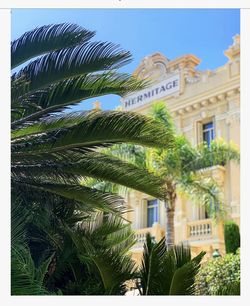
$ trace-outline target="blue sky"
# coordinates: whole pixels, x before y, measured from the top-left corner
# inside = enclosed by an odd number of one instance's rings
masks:
[[[96,35],[93,40],[108,41],[119,44],[123,48],[130,51],[133,56],[133,62],[127,66],[123,67],[122,71],[132,73],[144,57],[158,51],[162,53],[170,59],[186,54],[193,54],[197,56],[202,60],[198,68],[202,70],[209,69],[214,69],[226,63],[227,59],[222,53],[228,46],[232,44],[232,37],[236,34],[240,34],[240,10],[236,9],[14,9],[12,12],[12,39],[16,39],[25,32],[33,28],[47,24],[66,22],[76,23],[90,30],[96,30]],[[119,96],[110,95],[112,96],[100,97],[97,99],[102,102],[102,109],[112,109],[119,104]],[[91,109],[93,100],[85,101],[78,105],[77,109]]]

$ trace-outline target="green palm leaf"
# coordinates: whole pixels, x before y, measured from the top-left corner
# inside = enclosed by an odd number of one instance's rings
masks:
[[[29,95],[24,95],[21,99],[22,104],[27,110],[25,114],[26,116],[34,111],[47,109],[47,112],[43,111],[43,114],[54,111],[62,110],[69,105],[75,104],[90,98],[108,94],[117,94],[122,95],[142,89],[146,83],[142,81],[138,81],[127,74],[122,74],[114,71],[112,72],[107,72],[100,74],[89,74],[67,79],[53,84],[48,87],[44,88]],[[20,98],[20,93],[17,91],[12,93],[12,103],[16,103]]]
[[[48,163],[42,161],[38,164],[31,164],[30,162],[26,165],[16,165],[12,167],[12,174],[17,177],[21,176],[28,177],[41,178],[52,177],[56,181],[58,178],[65,177],[65,179],[75,179],[83,177],[90,177],[119,184],[129,188],[133,188],[142,192],[146,192],[154,197],[161,198],[164,191],[162,187],[165,182],[151,174],[146,170],[142,169],[131,164],[120,160],[120,159],[95,152],[90,152],[78,157],[77,160],[72,159],[67,161],[67,164],[61,162],[52,162]]]
[[[174,255],[176,262],[176,269],[174,273],[172,278],[171,283],[169,290],[169,295],[193,295],[195,292],[195,286],[194,288],[195,281],[195,277],[199,270],[201,261],[206,253],[201,251],[195,258],[191,259],[191,255],[190,248],[182,246],[175,246],[173,250]]]
[[[101,152],[99,148],[106,148],[114,144],[129,143],[146,146],[161,147],[171,146],[174,138],[163,125],[151,118],[128,112],[108,111],[95,111],[56,114],[86,98],[112,93],[122,95],[141,89],[145,84],[125,74],[120,74],[115,70],[131,60],[131,55],[114,44],[106,42],[88,42],[94,33],[73,25],[63,24],[43,27],[26,33],[19,39],[12,43],[12,66],[15,67],[33,58],[26,66],[12,75],[12,192],[23,201],[21,213],[27,211],[32,218],[25,227],[29,236],[27,245],[13,246],[12,259],[13,292],[27,294],[46,294],[45,286],[50,293],[57,292],[82,294],[86,292],[84,286],[89,283],[99,282],[93,292],[99,289],[107,294],[123,294],[126,290],[126,281],[136,278],[135,264],[127,253],[135,241],[130,225],[121,219],[113,219],[127,210],[123,198],[114,194],[87,187],[88,181],[96,179],[101,183],[120,184],[151,194],[160,198],[164,196],[165,190],[161,187],[162,181],[145,170]],[[105,213],[102,223],[91,220],[89,228],[87,219],[98,211]],[[21,218],[13,228],[18,244],[22,238]],[[48,267],[51,254],[55,254],[52,265]]]
[[[42,26],[30,31],[25,33],[19,38],[12,42],[11,47],[11,63],[13,68],[34,57],[50,51],[73,46],[77,44],[86,42],[94,36],[95,32],[89,31],[79,26],[74,24],[62,23],[62,24]]]
[[[117,208],[121,207],[125,201],[121,197],[107,193],[106,193],[80,185],[60,184],[56,183],[54,184],[51,182],[36,182],[34,179],[32,183],[27,180],[22,179],[22,181],[13,180],[13,186],[18,185],[19,187],[41,191],[45,193],[47,192],[64,197],[71,200],[83,203],[86,207],[90,207],[105,210],[103,211],[113,212]]]
[[[146,236],[146,241],[144,245],[143,257],[142,261],[142,265],[141,269],[139,273],[140,279],[141,291],[141,295],[150,295],[155,294],[153,295],[161,294],[160,288],[161,288],[160,284],[162,279],[160,274],[159,274],[165,253],[166,250],[164,238],[158,243],[153,243],[152,238],[148,232]]]
[[[141,295],[187,295],[194,294],[194,287],[195,277],[200,267],[200,263],[206,252],[201,252],[199,255],[192,259],[191,258],[190,247],[179,246],[175,246],[170,249],[167,249],[165,243],[165,237],[157,243],[152,242],[152,237],[148,233],[144,247],[142,265],[138,273],[139,279],[138,288]]]
[[[14,84],[22,78],[24,77],[29,86],[22,87],[21,95],[27,94],[43,88],[56,82],[81,75],[104,70],[117,69],[131,61],[131,54],[119,48],[119,46],[111,43],[95,42],[90,42],[73,47],[57,50],[49,53],[33,61],[19,71],[19,72],[12,75],[12,81]],[[18,96],[15,92],[15,86],[12,91],[14,96]]]
[[[27,241],[27,234],[26,227],[31,218],[27,210],[23,210],[21,203],[21,198],[17,197],[12,201],[11,214],[12,218],[11,219],[11,295],[39,295],[50,294],[46,289],[43,282],[48,269],[48,267],[51,261],[51,257],[47,258],[39,267],[36,267],[30,252]]]
[[[221,191],[218,185],[212,178],[208,177],[203,177],[199,175],[192,174],[188,176],[183,176],[181,180],[179,181],[178,190],[180,193],[184,193],[191,199],[196,203],[204,206],[211,217],[218,220],[224,216],[226,212],[223,208],[222,201],[222,196]]]
[[[31,137],[26,143],[26,139],[22,139],[26,146],[19,145],[13,146],[14,150],[13,155],[23,156],[34,153],[47,153],[56,152],[76,147],[89,147],[101,145],[103,143],[111,143],[124,142],[133,143],[150,146],[158,146],[171,145],[172,140],[168,132],[161,124],[156,122],[152,119],[135,113],[112,111],[93,111],[82,116],[80,123],[71,127],[59,130],[56,130],[48,135],[43,135],[43,138],[38,139],[34,138],[34,141]],[[52,124],[54,130],[55,124],[54,119],[46,121],[45,119],[41,124],[41,125],[47,133]],[[67,123],[67,115],[65,120]]]
[[[89,258],[96,267],[101,277],[107,295],[114,294],[119,294],[126,290],[124,283],[130,279],[135,277],[135,265],[130,256],[124,254],[124,246],[129,245],[134,242],[129,224],[125,225],[120,218],[112,217],[102,223],[89,224],[89,228],[85,223],[84,229],[77,232],[72,232],[71,236],[78,249],[80,259],[84,262]]]

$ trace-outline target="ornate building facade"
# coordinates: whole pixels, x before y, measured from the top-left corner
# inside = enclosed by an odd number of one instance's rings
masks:
[[[126,97],[121,100],[123,110],[130,110],[144,114],[148,113],[152,104],[158,100],[165,102],[167,107],[171,113],[178,133],[184,134],[194,147],[204,140],[208,142],[218,137],[222,138],[228,142],[233,141],[238,147],[240,143],[240,36],[236,34],[233,38],[233,43],[224,53],[228,60],[225,65],[214,70],[199,71],[197,67],[201,60],[194,55],[186,55],[170,60],[158,52],[144,58],[133,74],[139,79],[150,79],[153,85],[149,88]],[[203,207],[199,207],[186,198],[178,196],[174,223],[175,229],[175,243],[189,243],[194,254],[204,249],[209,257],[216,248],[221,253],[225,253],[223,230],[223,224],[215,223],[207,215]],[[127,197],[127,206],[133,209],[126,214],[126,218],[131,221],[136,232],[137,242],[132,251],[135,259],[140,258],[147,231],[151,233],[154,238],[158,240],[165,235],[166,218],[163,203],[145,194],[138,192],[130,192]],[[230,218],[239,224],[240,220],[240,167],[231,161],[225,167],[219,166],[208,168],[206,174],[215,178],[223,191],[224,202]]]

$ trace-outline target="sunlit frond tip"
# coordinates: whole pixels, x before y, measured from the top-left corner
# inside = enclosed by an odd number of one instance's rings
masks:
[[[63,24],[47,25],[36,28],[23,34],[21,37],[15,40],[11,44],[11,53],[12,69],[33,57],[43,54],[47,52],[67,47],[71,47],[76,45],[85,43],[95,35],[95,32],[87,30],[80,26],[75,24],[65,23],[61,23]]]

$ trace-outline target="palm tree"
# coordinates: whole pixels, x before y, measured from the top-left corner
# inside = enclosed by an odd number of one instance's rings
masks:
[[[217,219],[223,215],[223,205],[218,184],[211,178],[205,176],[204,171],[209,167],[217,165],[224,165],[231,160],[239,162],[239,154],[238,150],[232,143],[228,144],[221,140],[214,140],[209,148],[205,142],[194,148],[183,135],[177,135],[173,121],[164,103],[159,102],[153,105],[150,116],[154,117],[159,123],[163,123],[174,140],[174,144],[170,147],[166,148],[151,148],[147,149],[133,145],[124,144],[115,146],[109,149],[111,155],[116,155],[141,167],[145,167],[163,180],[165,185],[166,191],[164,199],[164,203],[166,214],[166,246],[171,248],[174,244],[174,219],[177,194],[184,193],[199,205],[203,205],[211,217]]]
[[[129,223],[124,223],[124,220],[116,216],[112,215],[107,216],[104,220],[97,214],[95,219],[88,222],[84,222],[83,226],[79,226],[71,232],[71,238],[76,248],[79,259],[84,263],[88,263],[91,270],[95,269],[97,274],[100,275],[101,283],[104,289],[103,294],[110,295],[125,294],[128,288],[126,284],[127,282],[136,277],[136,265],[129,252],[131,248],[136,242],[134,235]]]
[[[171,117],[164,104],[158,103],[153,106],[152,113],[153,117],[158,121],[164,123],[174,138],[174,146],[165,150],[161,149],[153,149],[148,151],[148,163],[165,182],[166,190],[167,188],[164,204],[166,212],[166,245],[171,248],[174,244],[174,218],[177,195],[179,193],[184,193],[199,205],[203,205],[210,216],[216,219],[220,216],[220,213],[224,213],[222,200],[220,194],[220,189],[216,181],[211,178],[204,175],[204,171],[209,167],[220,165],[224,166],[228,162],[232,160],[238,162],[240,158],[239,151],[232,143],[228,144],[221,140],[214,140],[209,147],[205,142],[196,147],[192,147],[186,138],[182,135],[177,135]]]
[[[26,239],[21,251],[17,247],[12,250],[13,262],[12,294],[21,294],[22,280],[27,286],[26,294],[31,294],[34,287],[34,294],[44,294],[47,289],[50,293],[83,294],[90,291],[86,287],[90,282],[99,284],[92,292],[117,292],[123,288],[118,280],[113,288],[101,284],[102,277],[93,269],[88,270],[88,263],[95,260],[76,248],[76,240],[78,224],[83,223],[97,210],[118,215],[124,210],[123,199],[119,196],[88,186],[87,181],[94,178],[101,182],[106,181],[137,189],[162,199],[164,192],[163,181],[148,171],[104,153],[99,148],[107,148],[116,143],[128,143],[154,147],[171,145],[173,139],[164,126],[153,119],[132,113],[115,111],[88,111],[80,112],[64,111],[72,106],[92,97],[108,94],[122,95],[142,88],[146,84],[134,80],[130,75],[120,73],[116,70],[131,60],[131,55],[112,43],[90,42],[95,33],[73,24],[59,24],[41,27],[24,34],[11,44],[12,68],[16,70],[12,75],[12,93],[11,110],[12,114],[11,135],[12,162],[11,166],[12,206],[16,207],[16,197],[20,203],[18,224],[22,223],[23,216],[27,213],[29,221],[24,223]],[[119,260],[123,262],[123,257],[119,255],[116,263],[119,267]],[[86,259],[85,263],[80,261],[80,255]],[[15,238],[11,243],[15,246]]]
[[[202,252],[191,260],[191,252],[189,247],[184,247],[183,245],[175,246],[171,249],[167,250],[165,241],[165,237],[163,238],[157,243],[152,242],[152,238],[148,232],[146,239],[146,243],[145,241],[142,261],[142,265],[138,272],[137,287],[139,291],[140,295],[189,295],[194,294],[195,289],[194,285],[196,276],[199,270],[201,261],[206,252]]]
[[[87,206],[109,209],[113,206],[118,207],[121,203],[121,198],[87,187],[83,181],[90,176],[100,180],[106,180],[147,192],[158,197],[162,197],[163,191],[161,180],[130,164],[104,154],[97,150],[101,147],[107,147],[112,144],[125,142],[149,146],[167,146],[171,141],[171,137],[166,129],[160,124],[151,119],[132,113],[113,111],[61,112],[66,108],[94,96],[103,95],[112,93],[121,95],[142,88],[143,84],[133,79],[130,75],[118,73],[117,69],[131,60],[131,54],[122,50],[115,44],[89,41],[94,33],[72,24],[61,24],[41,27],[26,33],[12,43],[11,48],[12,68],[29,61],[26,66],[12,74],[12,188],[14,193],[26,196],[32,193],[38,198],[45,194],[50,197],[57,196],[75,201]]]

